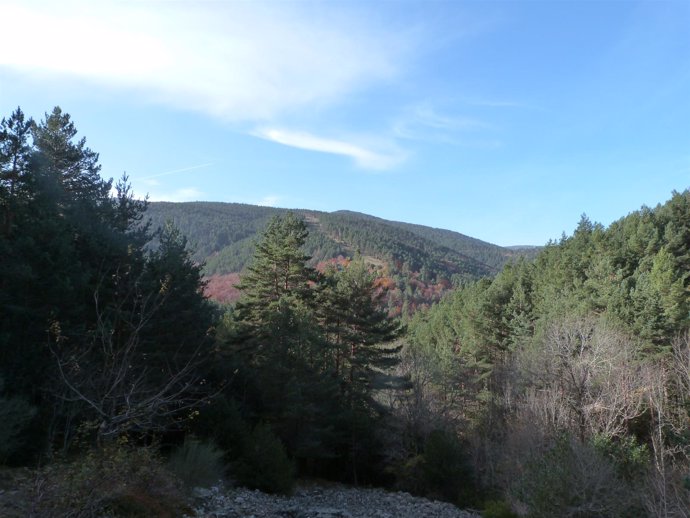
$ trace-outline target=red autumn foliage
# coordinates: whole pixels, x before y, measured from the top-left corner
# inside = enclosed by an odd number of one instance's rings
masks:
[[[204,291],[205,296],[215,301],[222,303],[232,303],[238,300],[240,296],[240,291],[235,287],[240,281],[240,277],[238,273],[230,273],[221,275],[215,275],[205,278],[206,284]]]

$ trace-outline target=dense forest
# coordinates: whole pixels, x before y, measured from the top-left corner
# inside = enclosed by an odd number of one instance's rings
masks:
[[[117,183],[101,178],[97,156],[80,137],[70,116],[56,108],[37,123],[18,109],[0,122],[0,417],[0,464],[31,467],[31,476],[23,482],[29,508],[20,516],[179,516],[190,511],[185,497],[194,485],[212,484],[222,478],[270,492],[289,493],[299,477],[402,489],[482,510],[486,517],[688,516],[690,506],[690,191],[676,192],[661,206],[640,209],[604,228],[583,216],[574,233],[526,258],[506,252],[471,240],[462,248],[454,233],[349,213],[292,212],[234,204],[159,204],[152,219],[149,204],[132,193],[126,175]],[[386,300],[396,288],[390,272],[412,272],[419,282],[449,282],[440,302],[393,317]],[[235,262],[223,272],[239,272],[236,303],[221,305],[204,296],[204,274],[211,274],[222,256]],[[222,255],[228,246],[238,253]]]
[[[455,232],[382,219],[350,211],[323,212],[304,210],[295,210],[306,222],[309,232],[303,249],[310,258],[308,264],[319,268],[359,253],[367,263],[376,269],[379,283],[387,289],[381,302],[391,316],[408,315],[439,300],[452,286],[496,273],[509,261],[521,257],[535,257],[538,247],[503,248]],[[151,204],[147,213],[154,225],[163,225],[168,221],[173,221],[190,243],[194,260],[203,265],[203,272],[207,279],[206,294],[216,301],[234,303],[240,295],[232,286],[239,280],[238,274],[250,263],[261,231],[273,216],[285,214],[286,210],[245,204],[197,202],[179,203],[158,202]]]

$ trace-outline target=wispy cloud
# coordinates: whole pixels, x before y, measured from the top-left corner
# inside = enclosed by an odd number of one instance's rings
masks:
[[[174,174],[196,170],[212,166],[215,164],[211,162],[172,170],[162,172],[154,174],[141,177],[140,180],[149,180],[157,178]],[[155,181],[150,184],[154,185],[158,185]]]
[[[387,80],[396,75],[407,49],[403,36],[390,29],[375,27],[365,17],[343,12],[334,17],[331,7],[300,3],[212,2],[182,1],[178,2],[64,1],[9,0],[0,3],[0,19],[9,21],[0,32],[0,65],[28,74],[76,77],[111,87],[126,88],[154,102],[162,102],[181,109],[198,111],[230,121],[266,121],[288,112],[338,102],[345,96],[374,83]],[[26,35],[27,26],[31,28],[32,38]]]
[[[333,154],[349,157],[360,167],[364,169],[383,171],[391,169],[403,162],[407,154],[390,142],[387,150],[376,150],[344,140],[321,137],[307,133],[277,129],[259,129],[254,134],[258,137],[285,145],[301,149]]]
[[[457,143],[461,134],[466,135],[491,129],[492,125],[476,118],[457,115],[449,111],[440,111],[427,101],[406,108],[403,112],[393,123],[393,134],[398,138],[412,140],[439,141],[450,143]]]

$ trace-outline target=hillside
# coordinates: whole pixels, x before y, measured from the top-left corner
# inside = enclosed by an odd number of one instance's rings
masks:
[[[323,212],[306,210],[293,210],[303,217],[309,226],[310,234],[304,250],[311,257],[313,265],[361,254],[380,271],[381,285],[387,288],[387,304],[391,313],[399,313],[406,303],[409,310],[437,300],[454,284],[495,274],[506,263],[521,256],[534,256],[534,250],[508,249],[451,231],[392,221],[350,211]],[[172,221],[187,238],[195,261],[205,264],[204,271],[209,281],[208,294],[221,301],[233,301],[237,295],[230,284],[251,260],[257,238],[272,216],[284,213],[286,209],[231,203],[205,202],[176,203],[157,202],[151,203],[147,213],[154,228]]]

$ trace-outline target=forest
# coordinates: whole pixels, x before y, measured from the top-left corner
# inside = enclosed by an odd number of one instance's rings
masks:
[[[666,203],[633,212],[605,228],[583,215],[574,232],[531,252],[510,254],[475,240],[460,251],[454,233],[351,213],[290,212],[222,204],[187,205],[185,213],[217,211],[202,232],[164,203],[152,217],[148,201],[132,189],[125,174],[118,182],[101,178],[98,154],[89,148],[69,115],[56,107],[37,122],[18,109],[0,122],[0,464],[7,470],[30,469],[21,483],[28,507],[20,516],[179,516],[191,512],[187,497],[194,486],[226,481],[268,492],[289,494],[300,481],[315,480],[398,489],[482,511],[484,517],[688,517],[690,502],[690,191],[674,192]],[[445,283],[443,293],[427,303],[392,312],[390,293],[398,284],[391,272],[424,282]],[[219,271],[238,273],[238,300],[221,304],[205,295],[207,276]],[[229,244],[238,254],[221,252]]]
[[[454,285],[497,273],[506,263],[520,257],[534,257],[539,247],[504,248],[455,232],[388,220],[350,211],[323,212],[308,210],[295,210],[296,214],[303,218],[309,231],[304,246],[305,253],[310,256],[308,265],[323,269],[329,263],[341,261],[358,253],[376,272],[379,284],[387,288],[382,298],[390,317],[407,316],[438,301]],[[183,203],[158,202],[150,204],[147,214],[154,226],[163,226],[170,219],[189,240],[193,260],[204,265],[202,271],[207,282],[205,293],[213,300],[224,303],[235,303],[240,293],[233,288],[240,273],[252,259],[261,231],[273,216],[285,214],[288,210],[234,203],[189,202]]]

